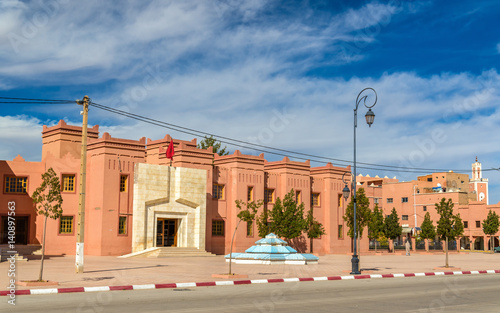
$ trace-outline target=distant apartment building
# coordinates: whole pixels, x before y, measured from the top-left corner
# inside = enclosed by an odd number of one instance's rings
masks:
[[[383,209],[385,215],[389,214],[394,207],[400,218],[400,223],[403,228],[403,233],[407,233],[416,227],[420,227],[426,213],[429,212],[435,227],[440,217],[435,209],[435,204],[440,202],[442,198],[451,199],[454,205],[454,214],[459,212],[464,224],[464,234],[457,243],[457,248],[482,250],[486,247],[489,237],[485,236],[482,230],[482,223],[486,218],[490,209],[500,215],[500,203],[493,205],[488,205],[488,180],[482,177],[482,168],[476,157],[476,162],[472,164],[472,178],[463,173],[445,172],[440,172],[418,177],[416,180],[401,182],[395,179],[364,176],[358,176],[358,188],[362,187],[366,189],[367,195],[370,200],[372,210],[376,204]],[[498,234],[494,238],[495,246],[499,246]]]

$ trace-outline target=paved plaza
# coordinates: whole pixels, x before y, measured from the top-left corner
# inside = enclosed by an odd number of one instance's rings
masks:
[[[59,282],[59,288],[157,284],[227,280],[213,278],[212,274],[228,274],[228,265],[225,261],[223,256],[207,257],[187,257],[153,258],[138,257],[125,259],[116,257],[90,256],[85,256],[84,274],[75,274],[75,256],[50,256],[44,261],[43,279]],[[263,279],[349,275],[351,267],[351,255],[326,255],[320,257],[319,264],[305,265],[260,265],[232,264],[232,273],[248,275],[248,279]],[[444,266],[445,258],[444,253],[424,254],[414,253],[410,256],[400,255],[393,255],[385,253],[380,255],[362,255],[360,259],[362,274],[385,274],[431,272],[443,271],[434,269]],[[463,271],[496,270],[500,269],[500,254],[494,254],[482,252],[466,253],[449,253],[449,265]],[[37,280],[40,268],[40,259],[16,263],[16,280]],[[1,262],[0,267],[0,290],[6,290],[8,279],[9,262]],[[55,287],[28,287],[18,286],[17,289],[53,288]]]

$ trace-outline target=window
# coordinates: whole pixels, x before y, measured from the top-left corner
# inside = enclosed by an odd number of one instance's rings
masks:
[[[343,206],[343,196],[342,194],[338,194],[338,206],[341,207]]]
[[[126,235],[127,233],[127,217],[125,216],[119,216],[119,234],[122,235]]]
[[[318,193],[312,193],[311,196],[311,206],[320,206],[320,194]]]
[[[476,228],[480,228],[481,226],[481,225],[480,221],[476,221]]]
[[[301,199],[301,191],[296,191],[295,194],[295,200],[297,204],[300,204],[302,202]]]
[[[266,220],[265,224],[268,230],[269,233],[270,230],[273,226],[273,222],[267,221]]]
[[[224,236],[224,221],[222,220],[213,220],[212,223],[212,235],[215,236]]]
[[[5,177],[5,193],[27,193],[27,177],[6,176]]]
[[[274,202],[274,189],[265,189],[264,192],[264,202],[266,203],[270,203]]]
[[[343,239],[343,225],[338,225],[338,239]]]
[[[69,234],[73,233],[73,216],[62,216],[60,219],[60,228],[59,233],[62,234]]]
[[[62,191],[65,192],[74,192],[75,190],[74,185],[75,179],[75,175],[73,174],[70,174],[66,175],[62,175]]]
[[[393,203],[393,198],[387,198],[387,203]]]
[[[220,200],[224,199],[224,185],[216,184],[214,184],[213,187],[213,195],[212,195],[214,199],[218,199]]]
[[[408,197],[402,197],[401,200],[402,198],[402,203],[407,203],[408,201]]]
[[[253,237],[253,222],[251,221],[249,222],[247,222],[247,236]]]
[[[463,222],[464,228],[468,228],[468,221],[465,221]]]
[[[379,198],[374,198],[374,204],[378,204],[379,202]]]
[[[427,211],[427,207],[425,206],[423,206],[423,211]]]
[[[247,190],[247,201],[253,201],[253,187],[248,187]]]
[[[402,215],[402,220],[406,220],[407,222],[408,218],[408,215]]]
[[[127,189],[128,175],[121,175],[120,178],[120,192],[127,192]]]

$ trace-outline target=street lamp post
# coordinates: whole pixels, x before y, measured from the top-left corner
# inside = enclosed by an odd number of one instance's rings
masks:
[[[345,185],[345,186],[342,191],[344,199],[347,201],[347,200],[350,195],[350,190],[347,184],[347,183],[344,178],[345,175],[348,174],[352,175],[353,174],[349,172],[345,172],[342,177],[342,180]]]
[[[359,259],[357,254],[356,233],[357,235],[356,222],[356,174],[356,139],[357,117],[357,112],[359,104],[363,101],[364,106],[369,109],[365,115],[366,121],[370,128],[373,123],[375,116],[371,108],[375,106],[377,102],[377,95],[376,91],[372,88],[369,87],[362,90],[358,95],[356,101],[356,106],[354,110],[354,144],[353,167],[353,216],[354,220],[353,222],[354,228],[353,237],[354,241],[353,246],[353,256],[351,260],[352,266],[352,272],[349,274],[361,274],[359,267]],[[371,106],[367,105],[366,102],[368,95],[361,96],[366,90],[371,90],[375,95],[375,100]],[[346,186],[343,191],[344,191],[347,186]]]

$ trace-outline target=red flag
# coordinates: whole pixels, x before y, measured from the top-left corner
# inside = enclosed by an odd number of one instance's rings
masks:
[[[173,140],[171,140],[167,149],[166,153],[166,157],[172,160],[173,160],[174,152]]]

